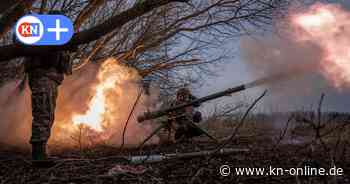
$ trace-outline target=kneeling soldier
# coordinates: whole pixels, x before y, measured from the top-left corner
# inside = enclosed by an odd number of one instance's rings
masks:
[[[175,141],[180,141],[199,136],[203,134],[203,130],[197,127],[194,123],[198,123],[202,121],[202,116],[200,112],[193,109],[200,106],[200,104],[196,104],[192,106],[191,106],[181,109],[178,110],[169,114],[169,119],[175,127],[175,136],[174,134]],[[196,97],[192,95],[189,89],[187,88],[182,88],[177,91],[177,92],[175,101],[171,104],[171,106],[175,106],[186,103],[190,102],[196,99]]]

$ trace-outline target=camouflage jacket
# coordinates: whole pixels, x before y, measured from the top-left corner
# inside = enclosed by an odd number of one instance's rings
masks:
[[[35,78],[45,76],[55,81],[60,84],[63,80],[64,78],[64,74],[68,75],[72,74],[72,63],[69,56],[69,52],[63,51],[59,52],[56,52],[41,56],[28,57],[25,61],[25,70],[27,74],[28,72],[29,78]]]
[[[177,121],[179,121],[192,119],[192,117],[194,113],[194,108],[201,106],[199,105],[201,104],[196,104],[192,106],[191,106],[181,109],[178,110],[169,114],[168,118]],[[191,95],[189,97],[182,101],[175,100],[169,105],[172,107],[182,104],[190,102],[197,99],[195,96]]]

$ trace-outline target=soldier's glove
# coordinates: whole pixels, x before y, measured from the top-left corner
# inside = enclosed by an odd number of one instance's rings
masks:
[[[193,122],[198,123],[202,121],[202,116],[201,112],[197,111],[193,114],[192,120],[193,118]]]

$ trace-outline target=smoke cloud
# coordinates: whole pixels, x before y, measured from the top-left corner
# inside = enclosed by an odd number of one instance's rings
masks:
[[[6,84],[0,88],[0,142],[6,143],[17,146],[19,145],[23,146],[27,146],[31,132],[30,128],[31,126],[31,108],[30,93],[26,84],[24,93],[19,93],[17,86],[19,81],[13,81]]]
[[[267,106],[274,111],[284,111],[295,110],[303,108],[310,111],[317,103],[322,93],[326,94],[325,105],[326,110],[335,111],[349,112],[350,102],[345,100],[350,94],[348,77],[349,67],[349,62],[347,54],[350,45],[348,39],[350,35],[349,13],[344,10],[337,5],[333,5],[315,4],[309,8],[306,19],[301,19],[306,24],[310,24],[312,28],[306,30],[302,30],[294,24],[293,19],[290,19],[289,30],[279,30],[279,34],[268,35],[253,37],[246,37],[242,38],[240,43],[241,55],[243,61],[246,65],[250,74],[257,78],[269,76],[282,72],[298,71],[291,74],[290,80],[286,81],[281,81],[265,86],[270,89],[270,99],[265,100]],[[334,18],[328,22],[322,23],[326,20],[324,16],[329,11]],[[317,18],[319,11],[321,20]],[[292,12],[291,18],[294,16]],[[293,13],[298,14],[298,12]]]

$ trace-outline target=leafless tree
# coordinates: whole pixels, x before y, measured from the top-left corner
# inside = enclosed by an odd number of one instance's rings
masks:
[[[199,76],[191,79],[198,82],[202,74],[209,71],[206,65],[222,61],[225,56],[221,46],[226,42],[239,35],[248,33],[256,28],[265,28],[274,22],[274,18],[282,14],[288,4],[288,0],[160,0],[137,0],[133,1],[119,0],[112,1],[108,0],[43,0],[23,1],[19,0],[1,4],[1,9],[7,10],[0,16],[0,36],[2,40],[0,48],[0,64],[15,58],[41,54],[46,52],[79,48],[72,56],[77,64],[100,60],[112,56],[121,57],[126,65],[136,68],[146,81],[157,81],[165,89],[176,88],[178,83],[188,79],[188,72],[192,76]],[[51,10],[59,10],[72,19],[76,31],[71,41],[67,44],[62,46],[38,47],[20,45],[11,42],[10,29],[18,18],[28,12],[45,13]]]

